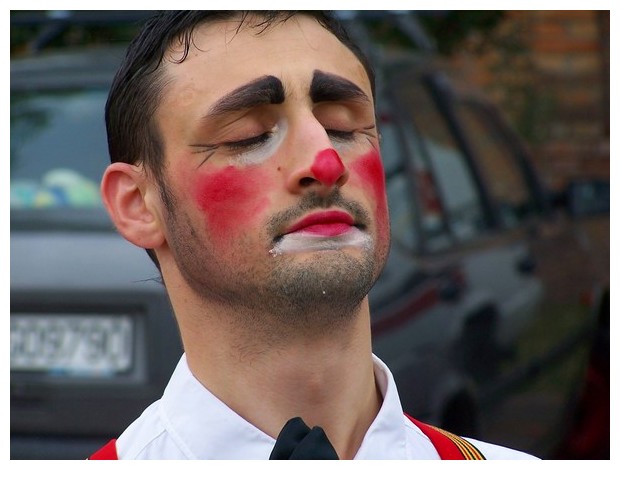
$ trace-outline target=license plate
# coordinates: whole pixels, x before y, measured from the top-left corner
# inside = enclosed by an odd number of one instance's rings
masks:
[[[61,375],[90,376],[110,376],[126,372],[132,368],[134,327],[132,318],[128,315],[52,314],[11,314],[10,327],[11,352],[10,357],[11,371],[27,371]]]

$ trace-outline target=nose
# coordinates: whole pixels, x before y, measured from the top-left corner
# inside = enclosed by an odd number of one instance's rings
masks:
[[[286,185],[289,191],[294,194],[304,194],[311,191],[322,196],[327,196],[332,193],[334,189],[342,186],[348,181],[349,175],[348,167],[342,160],[339,153],[334,147],[329,133],[313,112],[305,110],[296,110],[296,114],[291,116],[289,127],[289,139],[287,143],[288,155],[290,162],[286,176]]]
[[[302,193],[308,190],[313,189],[322,194],[328,194],[333,188],[342,186],[347,182],[349,175],[348,169],[342,161],[337,151],[332,148],[326,148],[317,152],[312,160],[292,172],[288,180],[288,185],[290,190],[296,193]]]
[[[345,172],[345,168],[337,152],[333,149],[326,149],[321,151],[317,154],[313,163],[310,168],[310,170],[316,180],[328,187],[330,187],[337,183],[341,178]]]
[[[320,194],[325,195],[329,194],[334,188],[340,187],[346,183],[349,177],[349,171],[341,159],[337,151],[332,148],[326,148],[317,152],[314,157],[304,165],[294,170],[288,178],[288,186],[291,191],[297,193],[302,193],[309,190],[313,190]]]

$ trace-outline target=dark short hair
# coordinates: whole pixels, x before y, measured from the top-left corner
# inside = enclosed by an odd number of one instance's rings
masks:
[[[160,67],[166,54],[173,43],[180,40],[184,50],[180,58],[172,60],[179,63],[184,61],[192,44],[193,29],[204,23],[240,18],[239,29],[243,25],[249,14],[256,13],[261,20],[255,25],[258,35],[275,23],[283,22],[296,15],[306,15],[315,19],[353,52],[363,65],[369,78],[373,96],[375,92],[374,72],[366,56],[350,37],[343,26],[333,14],[321,11],[161,11],[148,19],[128,47],[125,57],[113,80],[106,104],[105,115],[110,161],[134,164],[142,163],[147,173],[152,175],[158,186],[162,201],[172,210],[174,200],[164,183],[164,149],[163,140],[154,117],[167,81]],[[148,255],[159,269],[159,264],[154,252],[147,249]]]

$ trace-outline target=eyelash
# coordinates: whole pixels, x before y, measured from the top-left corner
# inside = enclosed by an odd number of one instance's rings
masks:
[[[349,131],[330,130],[326,130],[326,133],[327,131],[329,137],[340,141],[347,141],[352,140],[355,134],[355,130]]]
[[[272,137],[273,133],[271,132],[266,132],[257,136],[237,141],[229,142],[222,143],[222,145],[232,151],[245,150],[251,150],[259,147],[266,142]]]
[[[233,151],[247,150],[251,150],[259,147],[270,139],[272,135],[272,132],[266,132],[257,136],[232,142],[226,142],[221,145]],[[339,141],[348,141],[352,140],[355,134],[355,131],[326,130],[329,137]]]

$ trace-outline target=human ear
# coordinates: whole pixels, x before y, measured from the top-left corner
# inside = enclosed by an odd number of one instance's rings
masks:
[[[101,184],[101,193],[104,204],[112,220],[120,234],[129,241],[142,248],[151,249],[159,247],[164,241],[164,235],[153,205],[147,201],[147,196],[156,190],[149,181],[142,167],[120,162],[110,164],[104,173]]]

